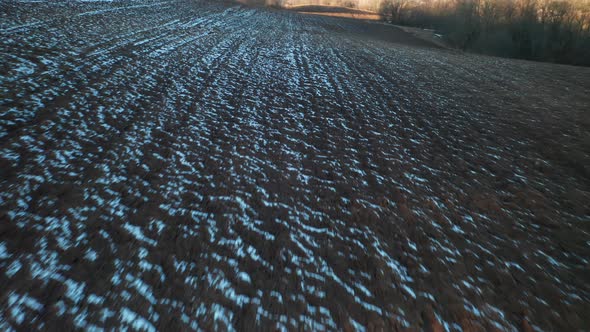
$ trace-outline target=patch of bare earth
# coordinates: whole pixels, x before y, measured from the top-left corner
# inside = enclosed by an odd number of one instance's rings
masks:
[[[362,10],[351,8],[334,6],[316,5],[301,5],[295,6],[286,7],[287,9],[298,12],[302,14],[315,15],[320,15],[325,16],[346,18],[373,21],[377,21],[382,20],[383,16],[378,13],[370,11]]]

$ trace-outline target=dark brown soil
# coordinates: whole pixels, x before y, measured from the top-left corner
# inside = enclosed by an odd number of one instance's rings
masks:
[[[217,3],[187,1],[88,3],[61,2],[33,3],[0,2],[0,319],[0,330],[134,329],[139,330],[251,330],[560,331],[588,330],[590,306],[590,69],[486,57],[442,50],[401,31],[357,21]]]

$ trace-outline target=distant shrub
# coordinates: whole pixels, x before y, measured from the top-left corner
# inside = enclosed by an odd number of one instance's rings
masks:
[[[350,8],[355,8],[357,7],[357,3],[354,1],[343,1],[342,4],[343,7]]]

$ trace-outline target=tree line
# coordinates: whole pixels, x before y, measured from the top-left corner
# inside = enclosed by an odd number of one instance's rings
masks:
[[[567,64],[590,66],[590,0],[406,0],[384,0],[380,7],[381,14],[391,23],[434,29],[454,47],[486,54]]]

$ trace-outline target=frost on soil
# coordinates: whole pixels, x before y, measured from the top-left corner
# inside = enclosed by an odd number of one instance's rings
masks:
[[[387,39],[367,33],[369,25],[351,21],[223,4],[188,2],[82,2],[20,3],[2,2],[0,100],[0,329],[87,329],[123,327],[146,331],[192,329],[250,330],[257,327],[314,330],[442,327],[448,331],[504,329],[575,330],[589,327],[590,182],[588,137],[589,69],[496,59],[439,50],[390,30]]]

